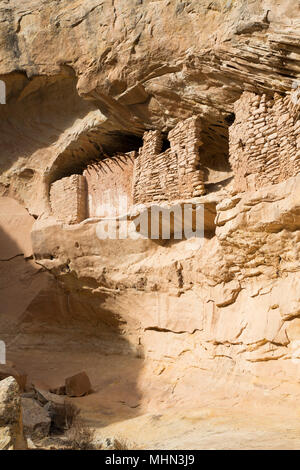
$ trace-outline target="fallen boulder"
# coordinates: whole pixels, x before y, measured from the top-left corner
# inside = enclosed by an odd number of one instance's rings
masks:
[[[88,394],[91,390],[91,384],[89,378],[85,372],[82,372],[65,379],[66,394],[71,397],[80,397]]]
[[[35,400],[31,398],[22,398],[21,401],[22,402],[23,420],[24,431],[27,437],[30,437],[34,439],[40,439],[49,435],[51,423],[51,419],[47,410],[43,407]]]
[[[74,419],[80,411],[71,403],[69,403],[65,397],[52,393],[48,391],[37,388],[35,388],[35,397],[48,413],[51,419],[51,430],[63,431],[70,428],[72,424]]]
[[[24,438],[23,430],[21,405],[20,390],[18,383],[14,377],[8,377],[0,381],[0,450],[22,450],[27,449],[27,444]]]
[[[44,407],[47,412],[48,412],[51,419],[51,427],[57,430],[65,430],[70,428],[75,417],[79,412],[77,408],[72,404],[67,401],[65,397],[52,393],[48,391],[41,390],[36,388],[37,398]]]

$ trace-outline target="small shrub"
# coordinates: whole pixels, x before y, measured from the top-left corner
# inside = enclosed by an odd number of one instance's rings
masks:
[[[68,402],[65,400],[63,404],[59,404],[52,402],[48,402],[45,407],[47,410],[51,418],[51,435],[58,435],[64,432],[72,427],[72,425],[79,413],[79,409],[73,404]]]
[[[65,401],[65,425],[67,429],[70,429],[74,423],[75,424],[76,424],[76,420],[78,417],[80,411],[79,410],[74,404],[70,403],[69,403]]]
[[[94,431],[90,428],[80,419],[76,418],[73,423],[72,427],[70,429],[67,434],[66,446],[73,450],[97,450],[93,442],[94,440]]]
[[[133,450],[130,445],[128,441],[126,439],[122,438],[114,438],[113,445],[113,450]]]

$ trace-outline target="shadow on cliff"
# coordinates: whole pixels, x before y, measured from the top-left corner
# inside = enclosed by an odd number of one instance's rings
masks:
[[[86,121],[84,125],[78,123],[93,112],[99,111],[99,104],[94,100],[85,100],[78,95],[77,88],[77,79],[71,68],[64,66],[61,74],[50,77],[34,77],[30,80],[22,73],[16,73],[0,77],[6,83],[7,93],[7,104],[0,106],[0,115],[1,123],[0,132],[2,153],[6,156],[0,163],[0,173],[7,170],[20,158],[24,159],[23,168],[16,176],[27,181],[34,175],[34,169],[26,167],[26,157],[30,157],[37,152],[43,152],[39,157],[49,162],[56,154],[60,156],[61,148],[63,159],[66,151],[67,162],[65,171],[58,168],[58,172],[75,173],[82,170],[92,157],[96,157],[99,153],[99,144],[104,146],[108,151],[127,151],[135,149],[141,144],[141,140],[122,128],[111,129],[105,130],[104,123],[99,132],[92,128],[89,133],[87,129],[91,123]],[[74,141],[70,140],[71,130],[65,138],[63,145],[61,139],[66,130],[70,129],[76,122],[77,124]],[[93,124],[96,120],[97,113],[93,118]],[[81,127],[86,129],[81,134]],[[59,160],[56,165],[61,166]],[[84,147],[89,148],[87,153]],[[53,146],[60,143],[57,148]],[[97,116],[100,120],[101,113]]]
[[[82,118],[97,107],[92,104],[83,100],[78,95],[76,88],[76,78],[70,72],[69,76],[63,74],[50,77],[36,77],[30,80],[23,74],[15,73],[10,76],[0,77],[7,83],[7,104],[0,106],[1,126],[0,130],[2,151],[7,157],[1,161],[0,167],[1,171],[7,171],[18,158],[31,157],[37,150],[43,150],[57,142],[62,133],[67,129],[78,119]]]
[[[36,291],[42,283],[39,271],[31,259],[25,259],[22,250],[18,245],[0,225],[0,333],[2,338],[8,338],[11,343],[19,332],[19,324],[22,313],[30,302]]]
[[[38,378],[52,388],[64,383],[65,378],[80,371],[85,370],[90,377],[94,392],[90,395],[83,398],[77,399],[79,406],[95,424],[118,421],[138,414],[142,397],[138,389],[137,383],[140,371],[143,366],[143,352],[138,343],[138,338],[129,342],[126,321],[113,311],[114,295],[100,292],[93,292],[86,279],[83,284],[72,273],[62,281],[54,278],[49,279],[47,287],[40,292],[27,308],[23,316],[22,337],[26,331],[27,337],[37,345],[32,350],[30,361],[34,360],[35,364],[33,371],[41,367],[41,357],[44,362],[48,372],[43,371]]]
[[[59,281],[31,259],[25,259],[17,245],[0,227],[1,246],[7,246],[10,254],[13,247],[16,255],[3,258],[0,262],[0,323],[1,339],[7,343],[7,359],[12,361],[28,375],[28,384],[33,383],[44,388],[52,388],[64,383],[65,378],[83,370],[89,375],[94,392],[85,397],[73,399],[87,418],[97,426],[130,418],[138,414],[142,397],[137,384],[140,371],[143,366],[143,352],[137,341],[129,342],[126,333],[126,321],[105,306],[108,295],[104,293],[91,293],[85,280],[85,287],[70,275],[66,282]]]

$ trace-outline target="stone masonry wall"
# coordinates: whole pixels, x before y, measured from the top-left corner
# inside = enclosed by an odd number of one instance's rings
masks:
[[[138,155],[135,151],[103,160],[89,165],[82,175],[74,175],[60,179],[52,184],[50,192],[50,199],[52,211],[58,220],[70,224],[78,223],[89,217],[113,217],[121,214],[125,214],[132,204],[147,203],[196,197],[204,194],[204,172],[201,167],[199,148],[202,144],[201,139],[201,123],[199,117],[193,117],[179,123],[168,135],[170,146],[165,152],[161,152],[163,144],[162,134],[158,131],[149,131],[144,134],[144,144]]]
[[[201,125],[199,117],[193,117],[179,123],[174,129],[169,132],[168,138],[170,142],[170,148],[161,153],[163,143],[162,134],[158,131],[150,131],[144,134],[144,144],[135,160],[134,173],[133,199],[135,204],[157,201],[168,201],[183,198],[189,198],[202,195],[204,194],[204,174],[201,168],[199,153],[199,148],[201,144]]]
[[[235,121],[229,129],[230,162],[235,175],[235,188],[239,191],[253,190],[265,186],[278,183],[300,173],[300,130],[299,109],[293,95],[282,96],[276,93],[271,97],[257,95],[249,92],[244,92],[240,99],[235,103]]]
[[[75,174],[68,177],[63,178],[53,183],[50,190],[50,200],[52,212],[59,221],[70,224],[75,224],[80,222],[86,218],[86,199],[87,201],[86,182],[84,176]]]
[[[126,213],[128,207],[132,206],[133,200],[133,168],[136,152],[134,151],[127,154],[117,156],[103,160],[98,164],[88,168],[83,174],[87,180],[88,202],[88,217],[111,217]]]

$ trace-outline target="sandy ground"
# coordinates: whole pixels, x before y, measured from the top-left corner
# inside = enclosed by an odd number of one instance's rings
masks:
[[[248,396],[239,396],[221,395],[212,390],[211,394],[202,398],[199,390],[200,399],[196,405],[187,401],[185,405],[180,407],[170,399],[162,405],[158,404],[147,406],[137,385],[137,371],[142,367],[141,360],[124,356],[103,356],[94,354],[88,351],[86,353],[38,351],[28,350],[11,351],[8,357],[25,370],[30,370],[28,381],[46,387],[57,385],[67,376],[80,370],[86,370],[90,377],[95,391],[87,397],[72,399],[81,409],[81,416],[95,429],[97,438],[118,436],[125,438],[134,448],[157,449],[300,449],[300,409],[297,405],[291,406],[291,402],[272,399],[262,395],[259,400]]]
[[[231,449],[235,450],[242,449],[291,449],[295,450],[300,448],[300,425],[296,422],[291,423],[289,419],[281,420],[274,416],[255,415],[251,414],[245,415],[240,408],[232,412],[226,409],[204,409],[177,410],[159,415],[145,415],[108,426],[98,431],[100,435],[120,435],[130,442],[136,442],[141,448],[150,449],[222,450]]]

